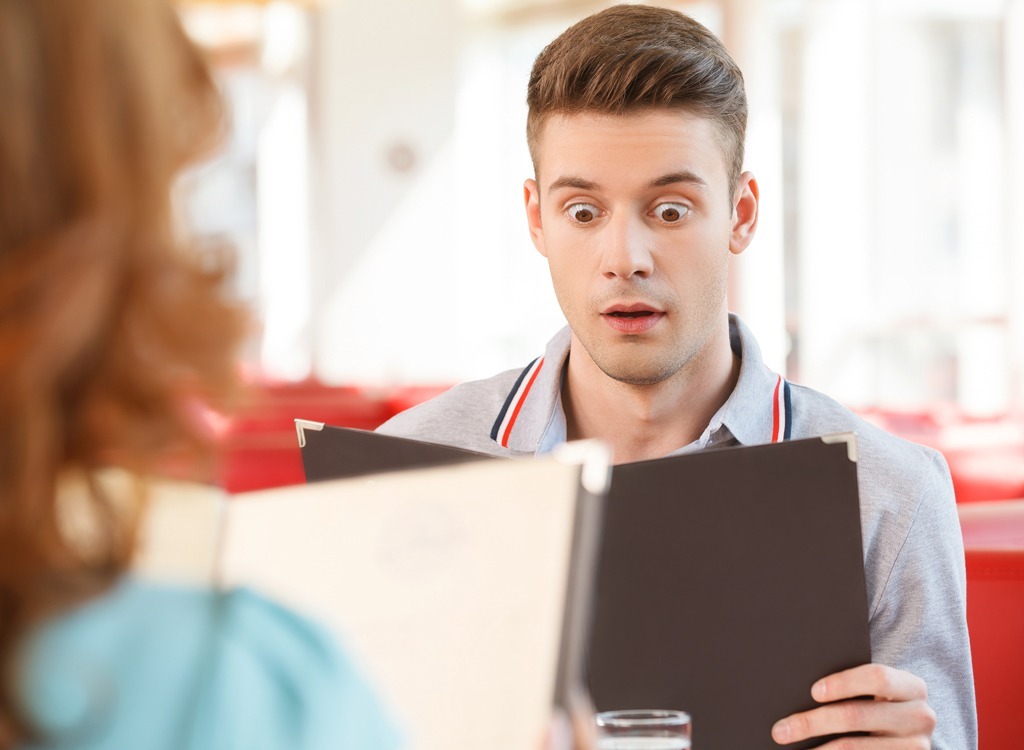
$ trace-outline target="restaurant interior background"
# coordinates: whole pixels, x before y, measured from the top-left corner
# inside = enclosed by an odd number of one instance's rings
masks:
[[[522,206],[522,181],[532,174],[524,137],[526,81],[531,63],[544,44],[572,22],[611,3],[585,0],[398,0],[246,3],[184,2],[182,9],[189,32],[210,51],[231,106],[231,131],[225,151],[182,180],[182,212],[201,237],[228,238],[240,249],[235,291],[258,309],[261,324],[246,357],[265,378],[373,386],[450,383],[520,366],[537,355],[562,322],[542,260],[529,241]],[[722,37],[746,74],[750,107],[747,164],[762,184],[761,224],[753,246],[734,262],[730,305],[754,327],[769,365],[850,405],[913,409],[951,408],[973,417],[1006,414],[1020,408],[1024,381],[1024,234],[1018,215],[1024,196],[1024,8],[1022,0],[723,0],[667,3],[697,17]]]
[[[1024,450],[1024,139],[1024,0],[710,0],[669,4],[698,17],[721,36],[745,72],[750,105],[747,162],[762,187],[761,224],[753,245],[733,264],[729,302],[756,332],[768,364],[795,381],[827,392],[878,425],[941,451],[949,465],[965,549],[967,608],[982,750],[1018,748],[1024,661]],[[233,291],[256,309],[261,324],[245,354],[250,383],[244,406],[229,419],[210,414],[224,457],[217,481],[231,493],[304,482],[293,419],[369,429],[454,382],[525,365],[562,323],[543,261],[530,244],[522,207],[522,182],[532,173],[524,138],[526,81],[532,61],[543,45],[574,21],[610,3],[587,0],[325,0],[258,2],[179,0],[190,33],[210,51],[232,112],[226,149],[182,179],[178,198],[183,219],[205,240],[230,240],[240,253]]]

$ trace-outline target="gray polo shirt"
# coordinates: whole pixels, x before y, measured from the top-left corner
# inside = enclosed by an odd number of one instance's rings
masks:
[[[730,316],[731,344],[742,360],[736,387],[697,440],[673,453],[683,453],[713,446],[761,444],[788,437],[799,439],[840,432],[855,432],[858,440],[858,476],[873,661],[915,673],[928,683],[929,702],[939,716],[933,739],[934,750],[970,750],[978,746],[972,669],[966,622],[964,553],[951,482],[945,461],[937,451],[900,439],[873,426],[823,394],[784,381],[764,364],[751,331],[735,316]],[[523,369],[511,370],[485,380],[460,384],[435,399],[398,415],[380,427],[380,432],[462,447],[498,456],[523,456],[547,452],[566,438],[566,424],[560,396],[563,369],[569,353],[570,331],[565,327],[549,342],[543,355]]]

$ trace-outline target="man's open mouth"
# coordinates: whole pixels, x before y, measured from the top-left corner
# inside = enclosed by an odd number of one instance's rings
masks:
[[[628,312],[622,311],[616,311],[608,313],[607,314],[613,317],[626,318],[634,318],[645,317],[655,314],[650,310],[641,310],[639,311],[632,311]]]
[[[654,328],[665,317],[665,313],[644,303],[614,303],[608,305],[602,313],[603,320],[612,330],[621,334],[634,335],[644,334]]]

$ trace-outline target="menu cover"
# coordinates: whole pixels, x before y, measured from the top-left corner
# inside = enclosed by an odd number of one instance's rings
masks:
[[[459,448],[350,428],[337,427],[297,418],[295,422],[305,475],[308,482],[353,477],[370,473],[447,465],[491,458],[484,454]]]
[[[822,676],[871,661],[854,439],[846,435],[834,443],[815,439],[707,451],[614,467],[605,515],[589,653],[590,688],[597,709],[672,708],[689,711],[693,718],[693,743],[702,750],[779,750],[769,733],[774,722],[792,712],[814,708],[810,686]],[[803,748],[823,744],[817,741],[786,746]]]
[[[219,581],[226,586],[250,586],[331,626],[395,718],[410,750],[535,750],[540,746],[554,703],[565,705],[569,694],[582,688],[586,617],[591,609],[591,578],[595,568],[602,507],[610,476],[607,447],[589,442],[570,445],[553,456],[525,464],[494,460],[456,466],[383,473],[235,495],[225,507],[218,566]]]
[[[859,509],[855,437],[848,434],[763,445],[722,448],[615,466],[604,513],[587,650],[590,693],[598,710],[641,708],[681,709],[692,714],[694,743],[702,750],[778,750],[769,733],[773,722],[791,713],[815,707],[809,689],[819,677],[871,661]],[[368,453],[389,464],[461,462],[484,457],[461,449],[342,428],[306,432],[303,459],[308,477],[355,471]],[[822,744],[822,740],[787,746],[803,748]]]

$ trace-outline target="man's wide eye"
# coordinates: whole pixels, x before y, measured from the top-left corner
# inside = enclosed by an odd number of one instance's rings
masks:
[[[596,207],[590,204],[582,203],[578,203],[570,206],[568,210],[569,215],[575,222],[584,224],[592,222],[597,216],[598,211]]]
[[[657,218],[666,223],[675,223],[679,221],[688,213],[689,209],[684,205],[676,203],[663,203],[654,208],[654,212]]]

